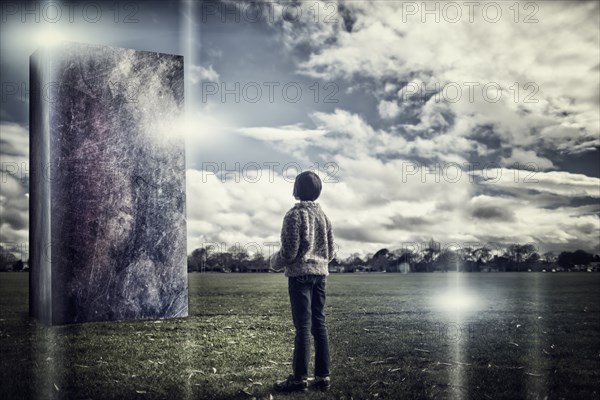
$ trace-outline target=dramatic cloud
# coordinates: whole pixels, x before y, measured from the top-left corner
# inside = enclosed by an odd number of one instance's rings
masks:
[[[205,67],[198,65],[191,64],[188,69],[189,73],[189,78],[192,84],[198,83],[202,81],[215,82],[219,82],[219,75],[214,69],[212,65]]]
[[[324,135],[325,131],[317,129],[305,129],[298,125],[287,125],[289,126],[275,127],[247,128],[241,128],[237,131],[252,138],[263,140],[271,140],[275,141],[284,140],[290,140],[307,139],[311,137]]]
[[[590,177],[580,174],[575,174],[562,171],[558,171],[544,172],[502,168],[497,168],[493,169],[488,169],[485,174],[486,179],[482,180],[481,184],[496,188],[505,189],[517,194],[524,192],[533,191],[543,193],[548,193],[557,196],[572,198],[578,197],[583,198],[587,197],[596,199],[600,199],[600,179]]]
[[[472,215],[476,218],[486,220],[511,221],[514,220],[514,214],[511,210],[506,210],[500,207],[492,205],[487,206],[481,206],[474,209]]]
[[[240,173],[235,175],[221,171],[188,169],[186,180],[187,186],[188,250],[214,243],[224,250],[232,246],[247,246],[251,252],[269,250],[269,243],[274,242],[278,243],[283,216],[295,201],[292,196],[293,178],[286,178],[274,169],[256,169],[243,171],[240,167]]]
[[[522,166],[519,168],[542,170],[552,169],[554,165],[553,165],[552,161],[546,158],[537,156],[536,152],[529,150],[525,150],[517,148],[513,148],[512,153],[510,157],[502,158],[501,161],[502,165],[507,166],[511,166],[515,165]]]
[[[21,250],[27,248],[28,242],[29,201],[27,187],[30,167],[28,158],[29,144],[29,135],[28,130],[18,124],[1,122],[0,128],[0,243],[5,243],[9,247]]]
[[[377,148],[383,149],[382,143],[393,136],[385,132],[375,130],[359,117],[342,110],[329,114],[318,113],[312,116],[315,121],[326,133],[321,137],[288,143],[290,152],[299,153],[315,147],[336,165],[338,182],[324,187],[321,201],[327,208],[335,225],[335,230],[342,253],[374,252],[383,247],[400,247],[416,243],[424,246],[432,237],[447,243],[463,244],[470,243],[505,245],[515,242],[534,242],[545,249],[563,249],[577,245],[592,249],[598,249],[597,239],[600,229],[597,206],[568,206],[571,198],[600,198],[600,179],[572,173],[555,171],[547,172],[502,168],[489,168],[485,170],[466,170],[456,163],[443,164],[438,168],[416,162],[408,158],[397,158],[384,161],[374,156]],[[475,195],[482,191],[492,191],[494,195]],[[579,233],[575,236],[560,229]]]
[[[23,187],[23,184],[13,176],[3,172],[1,177],[0,194],[0,243],[8,243],[13,246],[22,247],[27,247],[28,239],[29,201],[27,194]]]
[[[516,24],[509,3],[502,3],[502,18],[494,22],[485,17],[481,8],[474,10],[472,22],[467,7],[463,7],[459,21],[450,21],[438,9],[438,23],[432,14],[424,14],[421,3],[412,3],[418,8],[414,15],[409,14],[405,2],[344,2],[337,6],[339,11],[333,24],[315,20],[307,9],[303,22],[282,20],[284,28],[282,39],[290,49],[302,44],[312,49],[307,59],[299,63],[298,72],[327,81],[373,79],[382,84],[374,89],[381,100],[378,110],[382,118],[389,119],[397,116],[398,110],[391,101],[407,102],[414,97],[432,96],[446,107],[446,113],[436,112],[423,115],[415,128],[425,133],[433,121],[437,134],[447,133],[456,138],[470,137],[478,126],[491,126],[503,146],[519,145],[530,151],[537,146],[573,153],[595,149],[598,145],[599,126],[598,61],[600,53],[597,28],[599,21],[598,4],[593,2],[568,3],[556,2],[541,2],[534,23],[523,23],[521,14]],[[442,151],[444,143],[433,143],[437,151]],[[390,96],[393,87],[400,87],[395,96]],[[448,124],[448,115],[454,120]]]
[[[27,128],[12,122],[0,122],[0,146],[0,157],[2,158],[1,171],[6,171],[17,166],[21,169],[28,164],[29,142],[29,132]]]
[[[388,119],[393,119],[399,115],[401,110],[396,101],[387,101],[383,100],[379,103],[378,110],[379,114],[381,118]]]

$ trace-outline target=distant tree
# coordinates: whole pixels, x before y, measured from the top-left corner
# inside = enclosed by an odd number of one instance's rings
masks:
[[[573,257],[573,253],[568,251],[564,251],[559,254],[557,261],[558,265],[565,268],[571,268],[575,265]]]
[[[534,252],[529,255],[524,261],[524,265],[526,266],[527,270],[536,270],[541,269],[540,264],[540,260],[541,262],[542,258],[539,254],[539,253],[534,251]]]
[[[474,250],[474,253],[477,259],[483,263],[486,263],[490,261],[492,257],[492,253],[491,249],[485,246]]]
[[[512,261],[514,266],[517,271],[521,271],[522,263],[530,257],[533,252],[537,251],[534,245],[529,243],[524,245],[516,244],[512,244],[507,248],[507,252],[509,256]]]
[[[400,250],[399,251],[398,260],[401,262],[406,262],[412,265],[416,264],[422,261],[422,255],[420,252],[410,249],[402,249]]]
[[[231,271],[233,264],[233,255],[227,251],[221,252],[209,252],[206,261],[206,271],[218,271],[222,272],[227,271]]]
[[[398,249],[389,253],[388,258],[388,265],[385,271],[394,272],[405,272],[414,271],[413,266],[420,260],[416,253],[409,249]],[[403,265],[403,264],[407,264],[409,269],[407,271]]]
[[[372,258],[368,262],[369,265],[371,265],[372,269],[376,271],[384,271],[388,269],[390,262],[389,257],[390,259],[390,253],[388,249],[384,248],[375,253]]]
[[[2,246],[0,244],[0,271],[6,271],[11,270],[13,266],[17,259],[13,254]]]
[[[353,272],[357,269],[356,268],[365,264],[364,260],[361,259],[358,253],[354,253],[348,257],[340,262],[341,265],[344,266],[344,269],[349,272]]]
[[[337,258],[334,258],[329,262],[328,267],[331,268],[339,267],[340,265],[339,260],[338,262]]]
[[[590,264],[594,260],[594,256],[590,253],[583,250],[577,250],[573,252],[564,251],[559,254],[557,262],[562,267],[567,268],[571,268],[576,265],[581,265],[585,266]]]
[[[421,264],[420,269],[424,269],[425,271],[429,272],[435,267],[433,265],[440,253],[440,247],[441,249],[440,243],[434,241],[433,237],[426,247],[422,251],[422,260]]]
[[[445,272],[452,271],[456,271],[460,268],[459,263],[459,258],[457,253],[449,249],[445,249],[441,251],[434,264],[434,270],[440,270]]]
[[[348,259],[348,258],[341,259],[337,258],[336,259],[339,264],[340,265],[344,267],[345,272],[354,272],[354,269],[350,268],[350,263]]]
[[[230,267],[232,271],[239,272],[246,272],[248,268],[250,259],[249,255],[247,250],[239,246],[232,246],[227,250],[231,255],[232,264]]]
[[[510,267],[512,261],[509,257],[504,255],[502,256],[495,255],[491,260],[489,263],[490,266],[500,271],[506,272]]]
[[[256,262],[266,262],[266,260],[263,253],[259,251],[258,251],[252,256],[252,260]]]
[[[542,255],[542,259],[547,263],[552,263],[556,261],[557,257],[554,252],[550,251],[546,252]]]
[[[241,265],[240,272],[246,272],[250,270],[268,270],[270,266],[269,261],[265,258],[263,252],[257,251],[253,256],[249,257],[245,260],[241,260]]]
[[[351,265],[356,268],[357,267],[361,266],[365,264],[364,260],[360,257],[359,256],[355,256],[351,261]]]
[[[472,247],[469,246],[462,248],[458,251],[458,255],[462,263],[462,267],[463,271],[473,272],[476,268],[476,264],[477,258],[476,253],[476,249]]]
[[[583,250],[579,249],[580,250],[577,250],[573,253],[574,257],[574,261],[576,265],[588,265],[592,262],[594,258],[593,254],[587,252]]]
[[[18,272],[19,272],[23,271],[24,265],[24,264],[22,260],[17,260],[17,261],[13,263],[13,271]]]
[[[404,249],[398,256],[398,260],[401,264],[405,262],[410,264],[418,261],[418,253],[415,252],[409,249]]]
[[[382,257],[387,257],[390,253],[390,251],[386,248],[382,248],[373,255],[373,257],[374,259]]]
[[[207,253],[208,253],[207,249],[203,247],[204,248],[198,248],[192,251],[191,255],[188,258],[188,272],[201,272],[205,270],[206,265]]]
[[[481,271],[482,266],[488,263],[492,258],[492,254],[491,249],[485,246],[483,246],[483,247],[475,249],[473,253],[473,254],[475,258],[475,264],[477,272]]]

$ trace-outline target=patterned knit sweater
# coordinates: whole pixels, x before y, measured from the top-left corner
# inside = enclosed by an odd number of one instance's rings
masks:
[[[331,223],[322,210],[319,204],[312,201],[299,201],[285,214],[281,234],[281,249],[272,256],[271,261],[272,268],[278,269],[285,268],[284,275],[290,277],[305,275],[328,275],[328,264],[334,257],[334,243]]]

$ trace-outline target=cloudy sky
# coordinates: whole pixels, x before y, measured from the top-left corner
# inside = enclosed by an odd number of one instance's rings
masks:
[[[0,243],[28,243],[28,55],[50,40],[63,39],[185,55],[187,118],[177,127],[187,134],[188,251],[208,243],[255,246],[278,241],[282,217],[295,201],[291,195],[294,175],[300,170],[317,169],[324,182],[320,203],[332,221],[340,256],[371,253],[383,248],[424,246],[432,237],[446,247],[534,243],[540,251],[584,249],[600,253],[600,30],[599,2],[477,2],[469,7],[460,2],[339,1],[290,3],[188,2],[100,3],[101,17],[84,2],[71,12],[63,5],[61,19],[41,2],[39,23],[18,6],[3,10],[1,32],[2,102],[0,112],[2,178],[0,192]]]

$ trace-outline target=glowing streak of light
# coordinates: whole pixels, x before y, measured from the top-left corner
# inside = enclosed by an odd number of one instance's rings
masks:
[[[194,38],[194,30],[195,0],[182,0],[180,4],[181,16],[183,20],[183,28],[180,32],[180,37],[181,47],[184,52],[184,111],[182,115],[174,128],[186,137],[190,137],[191,119],[191,111],[194,104],[194,98],[193,91],[191,87],[190,71],[195,59]],[[192,335],[190,331],[186,331],[186,335],[179,354],[183,365],[186,365],[186,374],[188,377],[185,385],[183,389],[182,397],[186,399],[193,399],[193,392],[192,381],[194,374],[194,366],[192,360],[196,359],[196,343],[198,338]]]

